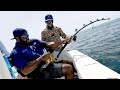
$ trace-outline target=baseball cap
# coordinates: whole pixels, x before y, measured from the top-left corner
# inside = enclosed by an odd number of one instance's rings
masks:
[[[13,30],[13,34],[14,38],[10,39],[12,40],[19,36],[26,35],[28,35],[27,31],[25,29],[21,28],[17,28]]]

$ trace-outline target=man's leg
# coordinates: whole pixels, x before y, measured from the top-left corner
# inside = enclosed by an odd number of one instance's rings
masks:
[[[63,60],[63,63],[70,64],[72,67],[74,72],[77,72],[74,66],[72,61],[68,60]]]
[[[65,79],[75,79],[74,74],[73,67],[69,64],[64,64],[63,62],[62,66],[62,70],[63,74],[65,77]]]
[[[71,65],[70,64],[58,63],[53,63],[47,67],[45,71],[45,79],[49,79],[60,78],[63,76],[65,76],[65,79],[75,79],[74,76],[73,69]]]

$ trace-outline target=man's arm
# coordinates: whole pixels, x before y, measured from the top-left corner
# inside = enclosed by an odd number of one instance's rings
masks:
[[[30,73],[35,70],[40,63],[42,61],[39,60],[38,62],[35,60],[31,61],[25,66],[25,67],[20,70],[24,75],[26,75]]]
[[[42,30],[41,35],[41,39],[42,41],[46,41],[46,37],[47,33],[46,35],[44,30],[43,32]]]
[[[44,54],[43,55],[35,60],[29,62],[25,67],[20,70],[24,75],[26,75],[30,73],[35,70],[42,61],[46,62],[46,59],[47,61],[50,57],[50,53],[49,52]]]
[[[60,33],[60,35],[62,38],[66,38],[67,36],[63,31],[61,28],[58,29]]]
[[[57,29],[59,30],[60,34],[61,37],[65,39],[66,38],[71,38],[71,37],[64,33],[62,29],[61,28]],[[69,42],[70,42],[70,41],[69,40]]]
[[[53,48],[54,49],[58,47],[59,45],[63,44],[70,43],[71,39],[67,37],[63,40],[61,41],[52,42],[48,42],[46,46],[49,48]]]

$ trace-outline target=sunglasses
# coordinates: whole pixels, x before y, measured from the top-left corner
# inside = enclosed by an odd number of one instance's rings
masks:
[[[27,33],[26,35],[22,35],[21,37],[27,39],[29,39],[29,35]]]
[[[47,20],[49,21],[44,21],[47,23],[53,23],[53,20]]]

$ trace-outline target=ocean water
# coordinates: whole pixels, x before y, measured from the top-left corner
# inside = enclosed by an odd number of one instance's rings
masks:
[[[105,23],[101,24],[97,26],[91,27],[93,28],[86,29],[82,31],[82,30],[77,34],[77,38],[76,42],[71,43],[67,48],[71,49],[75,49],[91,57],[101,63],[115,71],[119,73],[120,73],[120,18],[117,18],[117,19],[109,21]]]

